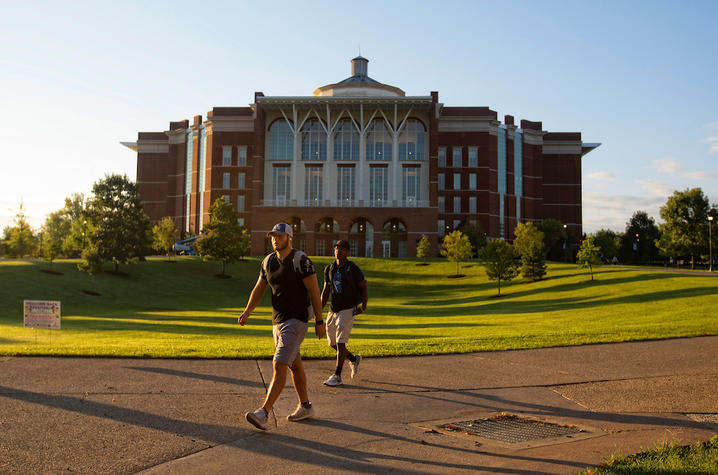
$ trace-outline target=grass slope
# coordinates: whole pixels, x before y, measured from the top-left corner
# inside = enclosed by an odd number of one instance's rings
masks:
[[[411,355],[531,348],[718,334],[718,279],[714,278],[643,270],[602,268],[595,271],[597,281],[589,282],[587,274],[573,265],[550,264],[547,280],[535,283],[514,282],[502,285],[502,297],[496,298],[496,283],[488,281],[482,267],[474,264],[462,267],[463,279],[447,279],[456,266],[436,258],[429,266],[416,266],[416,259],[356,259],[368,278],[370,293],[368,313],[359,317],[351,338],[351,350],[366,356]],[[0,261],[0,355],[41,355],[218,358],[269,358],[272,350],[269,292],[244,328],[235,323],[258,276],[259,258],[229,265],[230,280],[213,277],[222,269],[218,263],[205,263],[196,258],[180,258],[170,265],[159,259],[120,267],[128,276],[105,274],[90,276],[76,270],[76,261],[57,261],[52,268],[63,275],[52,275],[40,271],[49,269],[46,263],[30,261]],[[62,301],[62,329],[58,331],[22,328],[22,299]],[[305,357],[334,357],[324,341],[315,340],[312,328],[302,349]],[[329,257],[316,257],[314,261],[320,277]]]

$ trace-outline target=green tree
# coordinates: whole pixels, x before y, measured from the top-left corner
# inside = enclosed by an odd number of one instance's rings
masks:
[[[416,250],[416,254],[417,258],[424,259],[430,256],[431,252],[431,245],[426,235],[422,234],[421,238],[417,244]]]
[[[516,253],[513,247],[504,240],[496,239],[489,241],[486,246],[479,251],[479,258],[482,264],[486,269],[487,276],[491,280],[496,280],[498,284],[498,295],[500,296],[501,281],[510,281],[518,275],[519,271],[519,264]]]
[[[456,276],[459,276],[459,263],[471,257],[472,253],[472,246],[469,240],[469,238],[460,231],[456,230],[445,236],[443,240],[443,247],[441,250],[441,255],[447,257],[448,261],[456,263]]]
[[[566,229],[560,221],[549,218],[540,221],[536,223],[536,228],[544,234],[544,251],[547,258],[554,260],[564,260],[566,251],[564,250],[563,245],[566,244],[566,248],[568,248],[568,236],[566,232]]]
[[[150,249],[151,239],[151,223],[142,206],[136,185],[125,176],[113,174],[107,176],[93,185],[93,195],[88,201],[86,207],[86,222],[84,223],[87,242],[82,252],[84,263],[81,269],[90,272],[99,271],[97,263],[112,262],[117,273],[119,264],[124,264],[133,258],[143,258]]]
[[[70,232],[71,223],[62,209],[49,214],[42,228],[42,258],[49,262],[51,268],[54,260],[63,255],[63,249],[64,243]]]
[[[246,229],[238,224],[238,217],[232,206],[222,198],[218,198],[209,208],[210,221],[202,230],[203,236],[197,239],[196,246],[199,254],[204,260],[221,261],[222,265],[221,276],[225,276],[225,268],[227,263],[241,259],[249,252],[250,244],[249,234]]]
[[[469,221],[462,225],[459,229],[463,233],[467,236],[472,246],[473,250],[473,255],[475,255],[480,249],[486,245],[487,238],[487,234],[482,231],[480,225],[477,223]]]
[[[153,226],[152,233],[153,231],[153,247],[157,250],[166,254],[169,260],[172,247],[175,241],[176,230],[174,220],[170,217],[164,217],[160,222]]]
[[[708,216],[711,211],[708,198],[703,194],[701,188],[694,188],[683,191],[676,191],[668,199],[665,205],[660,208],[660,214],[664,222],[660,227],[662,234],[656,244],[664,256],[690,256],[691,268],[695,268],[695,257],[704,254],[708,254]]]
[[[612,258],[618,256],[620,245],[620,236],[614,231],[607,229],[600,229],[594,233],[594,239],[597,246],[600,247],[602,253],[607,262],[611,262]]]
[[[593,278],[592,266],[601,264],[600,254],[602,250],[596,245],[594,236],[588,235],[582,242],[577,255],[577,262],[581,268],[589,268],[591,276],[591,280],[595,280]]]
[[[659,253],[656,243],[660,238],[661,233],[653,218],[648,216],[645,211],[635,211],[631,218],[626,224],[626,229],[621,239],[621,258],[623,262],[632,262],[636,264],[643,264],[653,262],[659,259]]]
[[[547,273],[547,268],[544,258],[544,235],[531,223],[519,223],[514,230],[514,248],[521,258],[522,264],[521,271],[525,278],[530,279],[534,281],[542,279]]]
[[[30,225],[25,214],[24,205],[21,203],[14,219],[15,225],[11,227],[9,226],[4,229],[3,244],[6,253],[11,257],[17,257],[34,256],[38,248],[37,238]]]

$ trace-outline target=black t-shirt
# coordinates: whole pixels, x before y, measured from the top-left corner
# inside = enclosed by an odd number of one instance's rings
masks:
[[[362,297],[359,284],[366,279],[358,266],[352,262],[348,260],[344,265],[338,266],[335,261],[324,269],[324,281],[330,285],[331,293],[331,309],[334,313],[347,309],[356,307],[361,301]]]
[[[306,277],[316,273],[311,261],[306,255],[302,255],[299,265],[299,272],[294,271],[294,256],[297,251],[293,249],[286,258],[281,260],[275,253],[270,254],[265,271],[263,266],[260,271],[260,277],[267,282],[272,291],[273,324],[281,323],[293,318],[308,323],[308,307],[310,303],[308,292],[302,281]]]

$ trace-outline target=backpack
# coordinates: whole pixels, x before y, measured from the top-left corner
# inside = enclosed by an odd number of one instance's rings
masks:
[[[352,261],[347,261],[346,268],[346,275],[352,287],[355,291],[357,295],[357,301],[355,306],[362,304],[363,300],[361,290],[356,284],[353,277],[352,269],[353,269],[355,265]],[[329,270],[329,275],[333,280],[333,273],[335,274],[337,270],[336,260],[331,263]],[[332,290],[334,285],[331,285]]]
[[[302,250],[294,250],[295,253],[293,259],[293,268],[297,276],[301,275],[301,258],[307,255]],[[268,273],[268,264],[270,257],[275,253],[270,253],[262,260],[261,267],[265,275],[269,274]],[[307,292],[308,304],[308,318],[314,315],[311,299]]]

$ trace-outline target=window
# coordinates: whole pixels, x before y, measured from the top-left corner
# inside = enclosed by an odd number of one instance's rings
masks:
[[[473,173],[469,174],[469,189],[474,190],[478,189],[477,188],[477,175],[476,173]]]
[[[239,147],[238,150],[238,166],[246,166],[247,160],[247,148],[245,147]]]
[[[441,168],[445,168],[446,166],[446,147],[440,147],[438,150],[438,167]]]
[[[241,217],[239,219],[238,217],[238,222],[239,226],[244,227],[245,225],[245,218]]]
[[[244,212],[245,210],[245,196],[240,194],[237,198],[237,212]]]
[[[349,240],[350,247],[349,251],[349,255],[353,257],[357,257],[358,255],[358,241],[355,239],[351,239],[353,240]]]
[[[442,218],[437,221],[437,232],[439,237],[443,237],[445,234],[446,230],[445,226],[445,222]]]
[[[242,172],[238,174],[238,188],[242,189],[246,188],[246,176],[244,172]]]
[[[514,193],[516,196],[516,218],[519,222],[521,218],[521,199],[523,191],[523,182],[522,159],[522,142],[523,134],[520,129],[516,131],[514,141]]]
[[[310,119],[304,123],[301,132],[301,160],[306,161],[325,161],[327,157],[327,135],[322,125],[318,119]]]
[[[459,173],[455,173],[453,177],[454,179],[454,189],[456,190],[460,190],[461,188],[461,174]]]
[[[388,169],[383,167],[370,167],[370,201],[374,204],[380,204],[387,201],[388,197]]]
[[[355,171],[355,167],[338,167],[337,180],[337,198],[340,202],[340,206],[353,206],[353,201],[355,198],[355,178],[354,180]]]
[[[269,160],[293,160],[294,136],[287,122],[280,119],[271,124],[269,131]]]
[[[223,188],[226,189],[230,188],[230,173],[223,173]]]
[[[453,222],[453,229],[456,230],[460,228],[461,224],[461,220],[457,219],[456,218]]]
[[[347,119],[342,119],[337,126],[334,138],[334,146],[333,153],[335,161],[359,161],[359,134],[351,120]]]
[[[416,206],[417,202],[419,199],[419,190],[420,168],[411,167],[406,167],[402,169],[403,174],[402,197],[405,203],[410,206]]]
[[[323,239],[318,239],[315,241],[316,251],[316,255],[319,256],[324,256],[325,252],[325,240]]]
[[[230,203],[230,196],[228,195],[223,195],[223,199],[224,199],[226,203]]]
[[[193,132],[188,129],[186,136],[186,157],[185,180],[185,193],[186,197],[185,202],[185,218],[186,220],[185,231],[190,232],[190,223],[189,219],[190,215],[190,210],[192,179],[193,144]]]
[[[452,160],[452,167],[456,168],[460,168],[462,165],[462,148],[460,147],[453,147],[452,152],[453,153]]]
[[[203,126],[200,130],[199,139],[199,153],[198,176],[198,180],[199,184],[198,188],[199,198],[199,216],[198,221],[201,226],[203,223],[203,216],[204,212],[203,209],[205,185],[206,148],[206,130]]]
[[[461,198],[457,196],[458,197],[454,197],[453,202],[454,200],[453,208],[453,212],[456,213],[461,213]]]
[[[477,211],[477,198],[475,197],[469,197],[469,213],[475,214]]]
[[[305,167],[305,205],[310,206],[320,206],[322,198],[322,189],[323,185],[322,181],[323,169],[320,167]]]
[[[229,147],[225,146],[224,148],[223,146],[223,166],[231,166],[231,147]]]
[[[276,200],[278,205],[286,204],[290,197],[291,171],[291,167],[288,166],[284,167],[273,167],[273,180],[274,200]]]
[[[444,212],[445,214],[445,197],[443,196],[439,196],[437,199],[438,208],[438,212],[443,214]]]
[[[476,147],[469,147],[468,151],[469,153],[469,164],[468,166],[472,168],[476,168],[478,165],[478,148]]]
[[[445,174],[443,173],[438,173],[437,176],[437,186],[438,190],[444,190],[445,188]]]
[[[504,229],[504,196],[506,192],[506,130],[505,126],[499,126],[497,131],[498,149],[497,170],[499,201],[499,238],[505,238]]]
[[[375,119],[369,127],[366,138],[366,160],[392,160],[392,150],[393,140],[389,132],[386,127],[385,122],[381,119]]]
[[[425,131],[424,125],[419,121],[415,119],[408,119],[398,138],[399,156],[399,160],[425,160],[425,155],[424,149]]]

